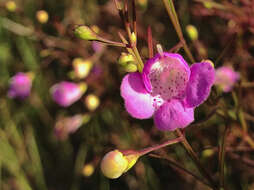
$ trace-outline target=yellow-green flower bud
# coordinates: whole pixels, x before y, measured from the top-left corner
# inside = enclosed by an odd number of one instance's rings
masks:
[[[91,164],[87,164],[85,165],[84,166],[82,172],[82,174],[86,177],[90,177],[94,172],[94,166]]]
[[[211,2],[207,1],[208,2],[204,2],[203,4],[205,8],[209,9],[213,8],[213,4]]]
[[[210,149],[207,149],[202,152],[202,156],[206,158],[212,156],[214,154],[214,150]]]
[[[80,26],[76,28],[75,27],[74,34],[79,38],[85,40],[97,40],[97,34],[87,26]]]
[[[48,13],[44,10],[40,10],[36,12],[36,17],[38,21],[38,22],[43,23],[41,24],[47,23],[47,22],[49,18],[49,17]]]
[[[110,152],[105,155],[101,162],[101,170],[104,175],[109,178],[114,179],[119,177],[124,173],[128,171],[136,162],[139,157],[138,153],[133,151],[125,154],[117,150],[115,150]]]
[[[73,69],[74,67],[75,77],[76,77],[80,79],[87,77],[90,72],[92,68],[93,64],[90,60],[85,60],[82,58],[76,58],[72,61]]]
[[[133,55],[125,53],[122,53],[120,57],[118,63],[119,61],[119,64],[123,65],[123,66],[130,62],[134,62],[135,60],[133,56]]]
[[[192,25],[188,25],[186,26],[186,30],[188,34],[188,35],[192,41],[194,41],[198,39],[198,31],[196,27]]]
[[[125,71],[128,72],[136,72],[137,70],[137,65],[134,63],[130,63],[125,66]]]
[[[11,12],[15,12],[17,7],[16,3],[13,1],[7,1],[5,5],[6,9]]]
[[[100,104],[100,100],[97,96],[93,94],[89,94],[85,99],[85,104],[87,108],[91,111],[94,111]]]

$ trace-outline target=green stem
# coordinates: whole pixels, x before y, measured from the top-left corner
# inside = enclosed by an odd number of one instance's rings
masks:
[[[226,136],[228,132],[229,128],[228,125],[226,125],[224,130],[223,133],[220,146],[219,155],[219,164],[220,172],[219,176],[220,174],[219,180],[221,189],[222,187],[223,189],[225,185],[224,176],[224,172],[225,156],[225,144]]]
[[[135,45],[132,49],[137,60],[138,64],[137,67],[138,65],[138,69],[140,73],[142,73],[144,66],[143,62],[138,51],[137,47]]]
[[[106,43],[104,44],[109,45],[119,47],[126,47],[126,44],[119,42],[112,41],[101,37],[97,37],[97,40],[93,40],[96,41],[101,42],[102,43]]]
[[[170,145],[175,144],[182,141],[182,137],[177,137],[179,138],[171,139],[161,144],[150,147],[144,149],[139,151],[139,155],[142,156],[146,154],[159,149]]]
[[[180,130],[181,129],[177,129],[176,132],[179,137],[182,137],[182,145],[183,145],[185,149],[188,153],[193,161],[197,167],[200,173],[207,179],[209,183],[213,188],[214,190],[218,190],[216,183],[214,181],[211,176],[202,165],[200,162],[200,161],[197,155],[192,148],[183,134]]]
[[[141,74],[142,73],[144,65],[140,55],[136,46],[136,41],[135,44],[133,42],[132,44],[131,33],[130,25],[126,20],[125,18],[125,23],[126,21],[125,25],[126,31],[128,35],[129,41],[131,45],[131,48],[133,52],[135,57],[138,64],[137,63],[138,70]]]
[[[183,35],[179,21],[177,14],[175,10],[175,8],[172,0],[163,0],[165,7],[170,18],[172,22],[178,36],[183,45],[184,50],[186,53],[191,62],[194,63],[195,61],[185,41]]]
[[[201,178],[195,174],[183,167],[179,164],[168,157],[162,156],[155,154],[149,154],[149,156],[156,158],[163,159],[167,160],[169,163],[170,164],[174,166],[179,169],[195,178],[197,180],[210,187],[211,187],[210,184],[209,184]]]

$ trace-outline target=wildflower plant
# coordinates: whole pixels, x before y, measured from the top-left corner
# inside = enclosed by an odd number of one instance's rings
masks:
[[[0,21],[0,116],[0,189],[73,189],[115,189],[124,188],[127,184],[129,189],[162,189],[173,188],[226,190],[233,189],[252,189],[253,183],[252,169],[254,165],[252,154],[254,148],[253,131],[250,124],[254,121],[252,114],[254,109],[253,98],[253,51],[254,38],[249,34],[254,33],[252,2],[247,0],[224,1],[204,0],[187,1],[183,0],[172,0],[150,1],[145,0],[69,1],[59,4],[54,1],[47,0],[37,3],[25,0],[24,2],[8,1],[2,3]],[[166,29],[165,16],[168,12],[171,26],[176,32]],[[119,22],[114,16],[118,13],[122,22],[122,29],[112,26]],[[181,179],[186,179],[186,183],[180,183],[177,174],[181,175]],[[137,22],[142,14],[142,24]],[[171,169],[164,169],[165,162]],[[177,12],[173,2],[177,3]],[[21,70],[29,71],[24,74]],[[109,182],[107,178],[115,180]]]
[[[193,64],[190,66],[179,53],[173,53],[163,52],[162,47],[158,45],[158,54],[153,55],[153,41],[150,27],[148,30],[148,46],[150,59],[144,62],[140,55],[137,46],[137,28],[135,0],[132,1],[132,25],[129,20],[129,9],[127,1],[122,2],[114,0],[115,5],[124,24],[128,38],[127,40],[121,32],[117,33],[123,42],[117,42],[111,41],[100,36],[87,26],[78,26],[74,31],[77,37],[85,40],[98,41],[112,46],[125,47],[128,53],[123,53],[119,59],[122,65],[131,64],[136,65],[137,70],[128,74],[123,78],[120,89],[125,105],[127,112],[133,117],[139,119],[147,119],[153,116],[156,127],[161,130],[175,131],[178,138],[170,140],[160,145],[153,146],[140,151],[127,150],[127,152],[133,152],[135,158],[133,162],[125,156],[124,151],[115,150],[106,154],[101,163],[101,168],[104,175],[110,178],[117,178],[130,169],[135,163],[138,157],[142,156],[150,152],[175,143],[181,142],[197,166],[200,172],[209,181],[209,185],[217,190],[217,185],[211,176],[201,164],[196,154],[186,139],[182,129],[186,127],[194,121],[194,109],[204,102],[208,97],[215,79],[215,72],[213,63],[210,61],[202,61],[194,64],[194,59],[184,39],[178,19],[175,11],[173,2],[165,0],[163,1],[180,40],[179,47],[183,47],[190,60]]]

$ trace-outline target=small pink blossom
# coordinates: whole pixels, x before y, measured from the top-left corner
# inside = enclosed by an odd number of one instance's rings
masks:
[[[55,125],[54,132],[57,138],[61,140],[63,140],[67,138],[69,134],[71,134],[78,130],[81,126],[83,123],[83,116],[80,114],[78,114],[71,117],[66,117],[58,119]]]
[[[227,66],[223,66],[217,69],[216,68],[215,79],[215,85],[218,85],[224,92],[228,92],[231,91],[234,85],[240,78],[240,77],[239,73],[235,72],[232,67]]]
[[[10,84],[8,92],[8,97],[13,98],[15,98],[24,99],[30,95],[30,93],[32,85],[32,77],[28,74],[20,72],[19,72],[10,79]]]
[[[51,91],[52,97],[55,102],[61,106],[66,107],[70,106],[71,105],[75,102],[79,100],[82,96],[86,90],[87,87],[83,84],[78,84],[71,82],[64,81],[54,85],[51,89]]]

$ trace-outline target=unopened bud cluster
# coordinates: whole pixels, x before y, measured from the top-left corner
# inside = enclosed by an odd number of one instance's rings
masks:
[[[136,72],[137,70],[137,64],[135,63],[135,59],[133,55],[128,53],[122,53],[118,61],[119,64],[123,67],[126,72]]]

